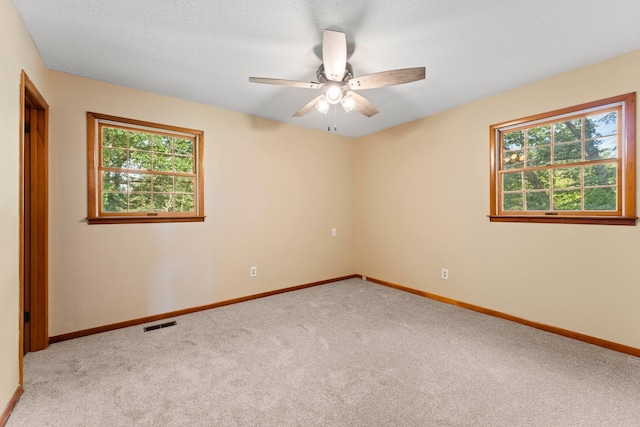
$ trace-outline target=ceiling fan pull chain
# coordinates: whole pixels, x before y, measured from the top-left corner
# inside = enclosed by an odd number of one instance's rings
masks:
[[[332,113],[333,111],[334,119],[334,130],[335,128],[335,105],[330,105],[330,108],[327,115],[328,126],[327,127],[328,132],[331,132],[331,119]]]

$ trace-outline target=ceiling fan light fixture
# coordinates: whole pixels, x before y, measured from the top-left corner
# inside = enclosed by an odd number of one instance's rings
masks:
[[[333,85],[328,88],[326,93],[325,95],[326,101],[330,104],[336,104],[340,102],[342,100],[343,96],[342,90],[339,86]]]
[[[354,109],[356,105],[356,101],[351,95],[347,95],[342,98],[341,103],[342,106],[345,112],[347,113]]]
[[[330,105],[326,99],[321,99],[316,103],[315,107],[317,110],[323,114],[327,114],[330,108]]]
[[[307,82],[292,80],[257,77],[249,77],[249,82],[300,88],[315,89],[322,89],[321,93],[293,114],[293,117],[301,117],[307,114],[315,108],[324,114],[328,114],[332,106],[340,103],[346,113],[354,110],[367,117],[372,117],[379,112],[371,102],[356,92],[362,89],[372,89],[418,81],[426,78],[426,72],[425,67],[416,67],[390,70],[354,77],[352,66],[347,61],[347,45],[345,33],[325,29],[323,33],[322,48],[322,62],[315,73],[319,82]]]

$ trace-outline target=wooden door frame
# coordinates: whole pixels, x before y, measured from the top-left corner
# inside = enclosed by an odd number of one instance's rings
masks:
[[[23,69],[20,81],[20,140],[19,245],[19,367],[20,384],[23,385],[23,356],[24,312],[29,310],[31,335],[30,344],[31,350],[35,351],[47,348],[48,344],[48,178],[48,120],[49,106]],[[37,259],[29,263],[30,275],[38,280],[31,280],[30,288],[31,300],[30,307],[24,307],[25,265],[25,247],[33,247],[30,257]],[[32,208],[36,229],[31,232],[35,236],[30,239],[34,246],[25,241],[25,200],[29,196],[36,206]],[[25,141],[24,116],[27,108],[31,113],[30,119],[31,125],[29,136]],[[32,178],[30,188],[25,188],[25,176],[28,172]],[[25,157],[25,144],[29,144],[30,160]]]

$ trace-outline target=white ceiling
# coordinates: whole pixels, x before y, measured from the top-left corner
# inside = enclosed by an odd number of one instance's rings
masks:
[[[316,129],[327,129],[329,118],[314,110],[300,119],[290,116],[318,94],[315,90],[248,83],[249,76],[316,81],[315,72],[320,64],[322,32],[325,28],[345,32],[355,76],[398,68],[427,66],[427,80],[402,85],[359,92],[375,104],[380,113],[370,118],[336,109],[337,133],[357,137],[420,118],[461,104],[640,48],[640,0],[631,0],[265,0],[13,0],[48,68],[60,71]]]

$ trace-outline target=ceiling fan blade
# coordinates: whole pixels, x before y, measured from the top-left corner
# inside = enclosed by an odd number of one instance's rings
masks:
[[[344,33],[330,30],[325,30],[323,35],[322,56],[326,76],[329,80],[338,81],[342,81],[345,72],[347,57],[347,52],[346,37]]]
[[[379,112],[373,104],[365,98],[358,94],[352,91],[347,91],[345,94],[350,96],[355,100],[356,104],[354,109],[367,117],[371,117]]]
[[[255,77],[250,77],[248,81],[255,83],[259,83],[275,85],[291,87],[306,88],[319,89],[322,85],[321,83],[313,82],[306,82],[290,80],[280,79],[267,78]]]
[[[407,83],[425,79],[426,75],[425,67],[417,67],[413,68],[398,69],[376,73],[353,78],[348,81],[350,88],[354,90],[359,89],[368,89]]]
[[[295,113],[294,113],[293,117],[301,117],[305,115],[314,109],[316,105],[320,100],[324,98],[324,94],[315,98],[310,102],[304,106]]]

